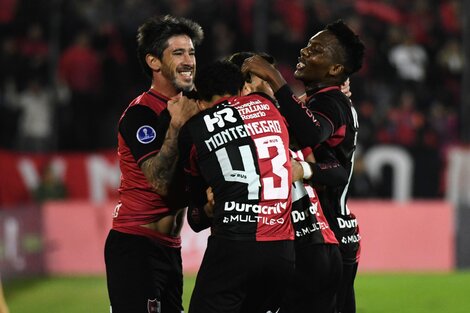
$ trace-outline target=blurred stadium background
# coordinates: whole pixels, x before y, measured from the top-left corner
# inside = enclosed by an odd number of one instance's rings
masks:
[[[135,35],[137,26],[153,14],[170,14],[188,17],[203,25],[206,38],[197,51],[198,66],[241,50],[266,51],[273,55],[291,86],[300,93],[302,88],[292,75],[300,50],[309,38],[329,22],[342,18],[359,34],[367,47],[364,68],[351,79],[352,91],[360,122],[359,147],[352,184],[350,208],[358,215],[364,244],[358,281],[359,312],[396,312],[470,312],[470,304],[464,295],[470,291],[470,277],[466,271],[470,264],[470,1],[448,0],[160,0],[0,0],[0,270],[8,302],[12,302],[12,312],[37,312],[37,304],[45,306],[45,312],[101,312],[107,309],[102,246],[110,225],[119,181],[119,170],[115,153],[117,120],[130,100],[149,86],[135,58]],[[184,228],[184,262],[190,285],[205,246],[206,234],[196,236]]]

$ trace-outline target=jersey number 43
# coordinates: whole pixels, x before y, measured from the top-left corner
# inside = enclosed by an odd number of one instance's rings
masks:
[[[286,199],[289,195],[290,179],[290,175],[287,167],[288,163],[286,147],[280,136],[272,135],[254,139],[257,150],[258,156],[254,157],[249,145],[243,145],[238,147],[243,165],[244,169],[240,170],[233,169],[230,158],[225,147],[215,152],[218,160],[224,177],[226,181],[243,183],[247,185],[248,195],[248,200],[259,200],[260,188],[262,188],[262,196],[264,200],[269,200]],[[261,171],[266,174],[261,177],[257,172],[255,164],[257,160],[260,166],[269,166],[270,168]]]

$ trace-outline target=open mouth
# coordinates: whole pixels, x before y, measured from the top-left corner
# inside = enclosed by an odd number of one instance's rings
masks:
[[[184,72],[180,72],[178,73],[184,77],[191,78],[192,76],[192,71],[182,71]]]
[[[301,70],[306,67],[306,66],[302,59],[299,56],[298,61],[298,62],[296,66],[296,70]]]
[[[183,80],[192,80],[193,76],[193,72],[191,71],[181,71],[177,73],[182,77]]]
[[[186,80],[184,81],[189,81],[193,79],[194,72],[193,68],[185,66],[186,67],[182,67],[177,70],[178,75],[182,78],[180,79]]]

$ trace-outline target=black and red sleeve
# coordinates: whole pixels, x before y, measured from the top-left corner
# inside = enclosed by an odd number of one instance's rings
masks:
[[[349,179],[347,170],[342,166],[335,156],[331,150],[327,148],[323,145],[318,145],[314,152],[315,159],[317,160],[316,163],[309,162],[313,172],[311,182],[315,185],[330,186],[328,187],[342,186],[347,184]]]
[[[169,114],[164,113],[168,111],[164,111],[158,116],[153,110],[146,106],[142,105],[136,105],[129,108],[119,123],[119,132],[129,148],[135,160],[139,166],[148,158],[158,153],[164,141],[169,123]]]
[[[333,132],[333,128],[331,122],[323,116],[315,114],[306,105],[296,98],[291,89],[286,84],[274,94],[277,100],[282,114],[286,119],[289,125],[289,130],[301,147],[311,147],[313,148],[328,138]]]

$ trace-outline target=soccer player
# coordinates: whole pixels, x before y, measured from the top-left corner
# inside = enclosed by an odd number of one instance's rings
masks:
[[[294,227],[295,235],[296,267],[291,284],[287,289],[280,312],[308,312],[314,306],[317,313],[335,313],[336,299],[342,272],[341,256],[337,241],[324,215],[315,190],[300,176],[293,182],[292,197],[292,212],[291,216]],[[346,184],[348,178],[345,170],[328,150],[317,151],[317,154],[322,153],[322,159],[326,164],[317,164],[309,147],[301,151],[296,149],[291,141],[291,152],[294,159],[292,163],[294,169],[300,167],[299,171],[304,175],[302,166],[314,166],[316,174],[309,182],[318,185],[328,185],[332,186]],[[274,93],[269,84],[253,73],[249,73],[245,82],[242,93],[249,93],[262,90],[274,98]],[[241,67],[245,59],[256,54],[252,52],[238,52],[228,58],[231,62]],[[274,64],[274,58],[264,53],[258,54],[271,64]],[[313,164],[305,164],[306,160]],[[348,92],[347,85],[344,91]]]
[[[188,121],[181,131],[179,144],[188,177],[190,198],[188,217],[189,225],[197,231],[211,225],[211,233],[202,263],[198,273],[189,308],[190,313],[248,312],[277,312],[281,303],[281,297],[294,270],[294,234],[290,218],[291,208],[291,164],[289,150],[289,138],[285,122],[270,97],[262,93],[255,93],[245,96],[239,96],[244,80],[239,68],[228,61],[218,61],[199,71],[195,83],[199,96],[199,106],[203,111]],[[213,203],[209,205],[206,195],[209,186],[213,191]],[[212,210],[213,218],[207,215]]]
[[[350,180],[353,169],[354,152],[356,148],[358,125],[357,115],[351,102],[340,90],[341,84],[345,82],[349,76],[361,68],[364,52],[364,46],[355,33],[340,20],[325,26],[327,27],[312,37],[305,48],[301,49],[299,59],[294,76],[305,84],[307,96],[305,104],[297,100],[277,69],[260,57],[255,56],[246,60],[242,68],[243,72],[251,72],[269,82],[274,91],[282,113],[286,118],[290,126],[289,130],[302,147],[312,147],[316,161],[322,163],[322,155],[317,155],[318,145],[329,150],[347,172]],[[343,261],[343,272],[341,286],[338,295],[337,308],[338,312],[346,313],[355,312],[354,284],[359,258],[360,237],[356,218],[347,207],[348,183],[338,186],[325,186],[317,191],[325,214],[339,242]],[[315,176],[315,169],[306,167],[305,170]]]
[[[196,70],[195,47],[203,38],[203,31],[199,25],[187,19],[165,16],[150,18],[138,28],[137,43],[138,57],[144,71],[151,79],[151,88],[134,99],[121,116],[118,129],[118,154],[121,172],[121,182],[119,190],[120,200],[113,213],[113,225],[108,235],[105,246],[105,257],[108,292],[113,313],[146,312],[181,313],[183,309],[182,304],[182,287],[183,283],[182,270],[180,230],[187,201],[184,190],[184,172],[176,170],[178,158],[177,139],[181,126],[199,110],[194,103],[187,103],[183,106],[175,99],[169,100],[183,91],[191,91]]]

